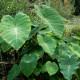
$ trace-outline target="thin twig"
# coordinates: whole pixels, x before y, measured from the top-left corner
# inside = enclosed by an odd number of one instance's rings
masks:
[[[0,64],[8,64],[5,62],[0,62]]]
[[[4,64],[5,74],[5,78],[6,80],[7,76],[6,64]]]
[[[18,59],[18,64],[20,60],[19,53],[20,52],[16,51]]]
[[[36,38],[37,36],[38,35],[40,30],[43,23],[41,20],[41,24],[38,32],[37,33]]]
[[[0,52],[1,60],[0,61],[3,62],[2,57],[1,50],[0,48]],[[3,68],[3,64],[1,64],[3,71],[4,69]]]

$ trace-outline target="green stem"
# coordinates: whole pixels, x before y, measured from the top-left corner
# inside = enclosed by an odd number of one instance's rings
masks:
[[[39,8],[41,4],[41,0],[39,0]]]

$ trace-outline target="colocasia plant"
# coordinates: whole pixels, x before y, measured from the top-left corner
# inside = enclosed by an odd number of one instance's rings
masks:
[[[41,76],[42,77],[46,80],[70,80],[74,78],[76,80],[80,80],[80,76],[78,71],[77,73],[77,69],[79,69],[80,47],[78,42],[77,44],[77,40],[73,37],[69,39],[63,35],[64,31],[64,26],[63,21],[61,17],[55,10],[48,6],[44,5],[41,8],[36,5],[35,4],[35,8],[37,16],[39,16],[40,20],[40,23],[36,21],[35,22],[31,22],[29,16],[23,13],[19,13],[14,16],[16,17],[12,17],[8,15],[2,17],[0,24],[0,42],[1,46],[0,47],[1,51],[0,53],[1,55],[6,54],[6,55],[13,54],[14,54],[14,58],[15,58],[12,63],[7,62],[6,66],[10,68],[8,68],[7,77],[6,75],[7,80],[44,80],[42,79],[37,79],[37,78]],[[25,78],[26,79],[19,79],[17,78],[21,76]],[[8,66],[8,64],[11,64],[11,66]],[[8,52],[10,54],[7,54]],[[1,63],[0,65],[2,65]],[[33,79],[34,77],[35,79]]]

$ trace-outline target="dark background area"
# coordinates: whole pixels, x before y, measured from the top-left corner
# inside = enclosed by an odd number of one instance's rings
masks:
[[[75,13],[73,14],[78,15],[80,15],[80,0],[75,0],[75,6],[76,10],[75,8]]]

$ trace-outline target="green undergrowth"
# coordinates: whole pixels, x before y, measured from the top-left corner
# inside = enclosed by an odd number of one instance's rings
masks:
[[[72,34],[76,32],[74,31],[80,31],[80,16],[74,16],[71,20],[70,18],[68,23],[64,23],[64,27],[65,31],[64,35],[67,36],[74,35]]]

